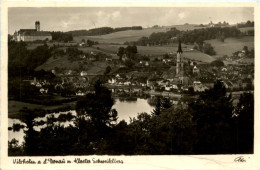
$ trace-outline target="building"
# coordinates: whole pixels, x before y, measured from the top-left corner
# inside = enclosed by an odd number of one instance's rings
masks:
[[[40,23],[41,22],[37,21],[35,23],[35,29],[21,29],[17,32],[16,30],[13,36],[13,40],[16,41],[21,41],[28,42],[37,41],[52,40],[52,35],[48,32],[44,31],[40,31]]]
[[[181,43],[179,40],[179,43],[177,53],[176,71],[175,79],[178,79],[178,84],[185,85],[189,85],[190,83],[190,82],[189,78],[185,72],[184,67],[183,57],[182,54],[183,52],[181,47]]]
[[[178,74],[182,72],[183,72],[183,59],[182,54],[183,52],[181,47],[181,43],[179,40],[179,44],[177,52],[177,59],[176,70],[176,74]]]

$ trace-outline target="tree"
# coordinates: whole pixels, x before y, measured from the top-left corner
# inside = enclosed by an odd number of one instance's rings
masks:
[[[23,151],[22,147],[18,145],[18,143],[19,141],[14,138],[10,141],[8,141],[8,156],[19,156],[23,155]]]
[[[105,132],[107,128],[111,126],[113,122],[117,121],[117,111],[111,108],[113,107],[114,101],[111,96],[111,91],[106,88],[106,87],[102,86],[101,82],[98,80],[95,84],[94,86],[95,90],[94,94],[90,93],[78,101],[76,105],[76,109],[78,116],[83,116],[86,120],[90,120],[94,125],[97,129],[101,135]]]
[[[125,53],[125,48],[123,47],[119,47],[117,55],[121,58],[119,59],[122,60],[122,57]]]
[[[224,66],[224,62],[218,59],[216,60],[215,60],[210,63],[212,67],[213,66],[220,67]]]
[[[112,69],[111,68],[110,66],[107,66],[105,71],[104,74],[106,75],[110,73]]]
[[[87,45],[90,47],[94,45],[94,41],[88,40],[87,41]]]
[[[237,141],[235,142],[236,146],[236,151],[237,153],[252,154],[254,150],[254,95],[251,93],[242,93],[240,97],[239,102],[236,107],[235,110],[234,123],[235,121],[234,127],[235,125],[235,132]]]
[[[133,68],[134,64],[135,63],[131,60],[126,60],[125,62],[125,66],[130,69]]]
[[[159,97],[157,97],[156,105],[152,112],[152,114],[156,116],[160,115],[161,111],[161,98]]]
[[[26,125],[27,130],[24,130],[25,135],[24,138],[25,142],[24,149],[26,155],[37,155],[38,151],[38,137],[37,139],[38,134],[34,129],[33,127],[35,126],[35,121],[36,115],[33,110],[26,109],[22,109],[21,111],[23,116],[24,116],[21,121],[25,123]]]
[[[216,53],[214,49],[211,45],[210,43],[206,43],[204,44],[203,45],[203,52],[209,55],[215,55]]]
[[[196,128],[198,135],[197,142],[194,148],[197,154],[211,154],[230,153],[234,152],[234,147],[232,135],[232,129],[231,125],[233,112],[232,98],[231,95],[227,96],[225,86],[218,80],[214,85],[214,87],[201,94],[197,100],[189,104],[189,109],[193,116],[193,120],[196,124]]]
[[[137,52],[137,48],[134,44],[133,46],[127,46],[125,49],[125,54],[129,57],[133,59],[134,59],[135,55]]]
[[[247,46],[244,46],[243,49],[244,52],[245,50],[245,55],[248,55],[249,51]]]
[[[193,87],[189,87],[188,89],[188,93],[192,95],[194,94],[194,88]]]
[[[222,42],[224,42],[226,35],[225,37],[225,32],[219,32],[217,35],[217,39],[218,39]]]
[[[137,50],[137,46],[133,45],[132,48],[132,53],[136,54],[138,51]]]
[[[164,97],[161,105],[162,105],[162,109],[167,109],[171,107],[172,105],[171,100],[170,102],[170,98],[168,98]]]

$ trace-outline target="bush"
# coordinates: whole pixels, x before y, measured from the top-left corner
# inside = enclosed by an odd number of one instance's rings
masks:
[[[219,60],[215,60],[211,62],[211,66],[221,67],[225,65],[224,64],[223,61]]]

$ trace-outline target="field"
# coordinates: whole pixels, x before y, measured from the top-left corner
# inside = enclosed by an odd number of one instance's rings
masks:
[[[153,46],[149,47],[145,46],[139,46],[137,47],[138,51],[139,54],[144,55],[158,55],[163,55],[167,53],[169,54],[173,54],[176,53],[177,49],[177,44],[173,46]],[[191,50],[193,46],[187,45],[182,45],[183,51],[184,51],[183,56],[186,58],[193,60],[193,59],[199,61],[206,62],[210,62],[214,60],[215,58],[206,54],[196,51]],[[123,45],[113,45],[103,44],[101,45],[97,45],[101,51],[104,51],[112,53],[116,53],[119,47],[127,47]]]
[[[116,54],[120,46],[121,47],[126,47],[126,45],[121,45],[126,41],[134,41],[138,39],[143,36],[148,36],[154,32],[163,32],[167,31],[171,27],[162,27],[158,28],[146,28],[142,30],[134,30],[122,31],[110,34],[99,36],[75,37],[74,38],[75,41],[80,42],[82,38],[95,40],[101,43],[92,47],[78,47],[78,49],[86,53],[90,53],[92,52],[97,53],[101,52],[107,54]],[[254,36],[246,36],[239,38],[226,38],[224,42],[222,42],[216,39],[210,40],[206,40],[206,42],[211,44],[214,48],[217,54],[214,56],[210,56],[200,52],[192,50],[193,45],[182,45],[183,51],[184,51],[183,56],[188,59],[200,61],[205,62],[210,62],[219,57],[226,55],[230,56],[237,51],[241,51],[244,46],[248,46],[250,51],[254,46]],[[67,59],[67,55],[63,57],[53,58],[48,59],[45,63],[37,68],[37,70],[43,69],[47,70],[51,70],[55,67],[70,69],[72,70],[79,69],[79,65],[84,66],[84,70],[93,73],[100,73],[104,72],[107,62],[94,62],[91,64],[80,61],[71,62]],[[158,56],[163,55],[167,53],[172,54],[176,53],[177,49],[177,44],[166,46],[137,46],[138,52],[139,54],[149,56]],[[170,26],[182,30],[190,30],[194,29],[201,28],[194,25],[178,25],[176,26]],[[37,45],[32,44],[29,48],[35,48]],[[244,30],[248,30],[250,28],[240,28]]]
[[[244,33],[246,33],[248,31],[254,30],[254,27],[246,27],[242,28],[239,28],[240,31]]]
[[[88,40],[87,39],[94,41],[98,41],[100,43],[109,43],[122,44],[127,41],[135,41],[144,36],[148,36],[154,32],[163,32],[167,31],[167,28],[157,28],[159,29],[153,28],[146,28],[148,29],[138,30],[133,30],[121,31],[109,34],[98,36],[77,36],[73,37],[73,40],[77,42],[81,42],[82,39]]]
[[[142,30],[132,30],[122,31],[104,35],[98,36],[77,36],[73,37],[74,41],[79,42],[83,41],[81,40],[83,39],[87,40],[88,39],[94,41],[98,41],[99,43],[114,44],[122,44],[125,42],[137,41],[140,38],[146,36],[144,37],[149,37],[152,33],[159,32],[165,32],[170,30],[170,27],[161,27],[157,28],[145,28]],[[171,28],[174,27],[182,31],[197,29],[202,28],[200,27],[195,27],[195,25],[174,25],[176,26],[171,26]]]
[[[142,55],[162,55],[167,53],[171,54],[176,53],[177,49],[177,44],[173,44],[175,45],[167,46],[137,46],[138,53]],[[119,47],[128,47],[125,45],[117,45],[103,44],[100,44],[95,46],[95,47],[99,47],[100,50],[105,52],[112,53],[117,53]],[[182,45],[183,51],[191,51],[189,50],[193,47],[192,46]]]
[[[254,36],[245,36],[241,38],[228,38],[223,42],[220,41],[216,39],[210,40],[206,40],[206,42],[211,44],[214,48],[217,54],[216,53],[216,57],[221,57],[224,55],[226,55],[231,56],[234,52],[242,50],[244,46],[248,46],[248,47],[250,51],[253,47],[254,49]]]
[[[204,62],[208,63],[214,61],[215,59],[215,57],[207,55],[207,54],[202,53],[198,51],[188,51],[183,53],[183,57],[187,58],[191,60],[195,60],[200,62]]]
[[[82,61],[84,60],[75,61],[73,62],[69,61],[67,56],[62,56],[64,57],[51,57],[42,65],[36,68],[36,70],[40,70],[42,69],[47,70],[51,70],[55,68],[55,67],[62,68],[66,68],[66,70],[79,70],[80,66],[82,70],[82,68],[90,74],[94,73],[101,74],[105,71],[105,68],[111,63],[105,62],[97,62],[99,61],[88,63]],[[139,46],[137,47],[138,51],[138,54],[149,56],[160,56],[166,54],[166,53],[171,54],[176,54],[177,48],[177,44],[173,45],[175,46],[149,46],[151,47],[143,46]],[[96,53],[101,52],[107,54],[107,55],[112,54],[116,54],[118,50],[119,47],[127,47],[124,45],[118,45],[102,44],[98,44],[100,45],[95,45],[95,47],[79,47],[78,49],[83,51],[87,53],[93,52]],[[184,52],[183,55],[186,58],[203,62],[210,62],[214,60],[214,57],[205,54],[198,51],[191,50],[192,46],[187,45],[183,45],[182,47]]]

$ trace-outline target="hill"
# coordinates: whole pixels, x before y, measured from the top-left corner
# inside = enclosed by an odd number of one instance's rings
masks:
[[[98,62],[98,61],[90,63],[89,62],[85,62],[81,60],[72,62],[68,60],[68,56],[59,57],[55,57],[51,56],[46,62],[40,66],[36,68],[36,70],[40,70],[43,69],[47,71],[53,70],[55,67],[58,68],[66,70],[74,70],[78,71],[78,73],[84,70],[85,72],[86,70],[88,74],[103,74],[106,68],[109,64],[110,63],[102,62]]]
[[[127,41],[135,41],[144,36],[148,36],[154,32],[164,32],[168,29],[164,28],[147,28],[149,29],[137,30],[133,30],[121,31],[104,35],[98,36],[75,36],[73,37],[74,41],[79,42],[83,41],[81,40],[83,39],[87,40],[88,39],[93,41],[97,41],[100,43],[107,43],[122,44]]]
[[[139,53],[137,54],[154,56],[163,55],[167,53],[170,54],[175,54],[177,50],[177,44],[173,45],[175,46],[150,46],[152,47],[146,46],[137,46],[138,52]],[[191,45],[182,45],[183,51],[184,51],[183,56],[191,60],[195,60],[203,62],[210,62],[214,60],[215,60],[215,58],[206,54],[200,52],[195,50],[192,50],[193,46]],[[118,50],[119,47],[127,47],[124,45],[115,45],[105,44],[101,44],[96,46],[102,51],[116,54]]]
[[[254,48],[254,36],[244,36],[240,38],[226,38],[224,42],[222,42],[216,39],[208,40],[204,41],[211,44],[214,48],[216,52],[216,57],[223,57],[223,55],[226,55],[231,56],[234,52],[242,50],[244,46],[248,46],[249,50],[253,48]]]
[[[197,25],[191,24],[187,24],[189,25],[177,25],[164,27],[152,28],[145,28],[141,30],[133,30],[121,31],[108,34],[99,36],[75,36],[73,37],[74,41],[79,42],[83,41],[81,40],[83,39],[87,40],[88,39],[94,41],[98,41],[99,43],[118,44],[122,44],[125,42],[127,42],[136,41],[142,37],[147,37],[153,33],[161,32],[165,32],[171,30],[169,29],[174,27],[177,29],[181,31],[192,30],[197,29],[204,28],[206,27],[200,27]]]
[[[80,71],[84,70],[88,72],[89,73],[93,73],[102,74],[105,70],[105,69],[110,63],[102,61],[91,62],[87,62],[82,60],[76,61],[71,62],[68,58],[68,56],[64,55],[66,56],[58,57],[51,56],[45,63],[40,66],[36,68],[36,70],[40,70],[42,69],[47,70],[51,70],[55,68],[55,67],[60,68],[62,68],[68,70],[76,70]],[[143,55],[150,56],[152,60],[154,57],[161,56],[167,53],[170,54],[176,54],[177,48],[177,44],[173,45],[175,46],[153,46],[149,47],[145,46],[137,46],[138,52],[138,54]],[[98,44],[100,45],[96,45],[93,47],[79,47],[78,49],[86,53],[92,53],[90,52],[107,54],[108,55],[117,53],[119,47],[126,47],[126,45],[118,45],[102,44]],[[184,53],[183,54],[184,58],[185,58],[202,62],[210,62],[214,60],[214,57],[205,54],[198,51],[192,50],[192,46],[187,45],[183,45],[183,49]],[[111,67],[115,69],[115,66]]]

